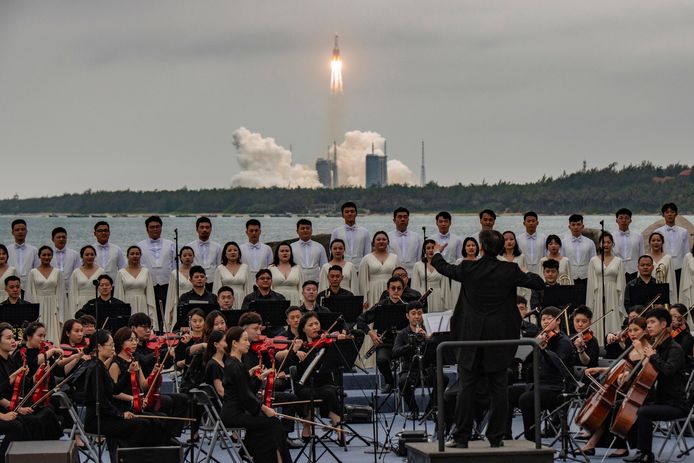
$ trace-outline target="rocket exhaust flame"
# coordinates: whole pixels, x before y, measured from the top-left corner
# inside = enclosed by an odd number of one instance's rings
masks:
[[[331,63],[330,62],[331,70],[331,74],[330,87],[331,93],[343,93],[342,70],[342,62],[340,57],[340,53],[338,43],[338,37],[339,36],[335,35],[334,50],[333,48]]]

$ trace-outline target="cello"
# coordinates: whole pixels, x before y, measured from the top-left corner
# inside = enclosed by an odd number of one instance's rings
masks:
[[[629,431],[636,421],[638,409],[644,404],[649,394],[657,379],[658,371],[649,360],[649,358],[645,358],[641,362],[641,368],[636,375],[619,409],[609,431],[625,440]],[[654,350],[666,339],[670,336],[668,330],[664,330],[655,341],[652,346]],[[633,371],[637,371],[636,367]]]

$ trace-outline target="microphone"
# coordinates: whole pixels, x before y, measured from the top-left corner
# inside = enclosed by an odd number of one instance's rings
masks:
[[[99,285],[99,281],[98,279],[94,279],[93,281],[92,279],[92,284],[96,287],[100,286]]]
[[[599,222],[602,228],[603,226],[604,228],[604,220],[600,220],[600,222]]]

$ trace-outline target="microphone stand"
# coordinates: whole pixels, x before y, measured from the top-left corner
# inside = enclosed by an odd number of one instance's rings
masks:
[[[176,257],[175,256],[176,286],[175,290],[176,292],[175,302],[175,307],[178,308],[180,300],[180,286],[179,259],[179,241],[178,230],[176,227],[174,230],[174,237]],[[167,332],[172,330],[174,326],[169,326],[166,330]],[[173,310],[173,308],[170,309]]]
[[[602,310],[604,314],[606,311],[606,305],[605,282],[604,266],[605,260],[604,249],[603,244],[599,238],[599,242],[601,257],[601,271],[602,293]],[[600,220],[601,230],[601,237],[604,237],[605,230],[604,225],[604,220]],[[603,318],[602,322],[603,334],[604,336],[606,333],[606,320]]]
[[[96,400],[95,407],[96,405],[96,413],[97,435],[101,437],[101,421],[99,387],[99,382],[100,370],[97,363],[100,362],[99,353],[98,332],[99,328],[97,325],[94,337],[94,341],[96,344],[96,361],[95,368],[96,382],[95,386]],[[95,288],[95,318],[98,324],[99,316],[99,280],[95,278],[92,282]],[[97,456],[97,463],[101,463],[102,453],[102,447],[104,440],[100,439],[99,438]]]

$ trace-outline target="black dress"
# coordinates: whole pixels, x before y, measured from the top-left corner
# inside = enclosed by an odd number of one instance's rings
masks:
[[[124,413],[114,403],[114,383],[102,361],[95,361],[87,373],[85,396],[86,409],[85,430],[90,433],[96,433],[98,429],[96,413],[96,403],[99,402],[100,416],[100,432],[107,437],[117,439],[129,447],[138,447],[163,445],[167,440],[166,436],[162,433],[161,428],[156,421],[142,418],[124,419]]]
[[[319,370],[310,374],[304,385],[299,385],[297,380],[295,384],[296,395],[302,400],[320,399],[322,401],[318,403],[321,416],[328,418],[330,411],[340,416],[340,404],[338,396],[338,386],[334,380],[332,372],[323,372]],[[314,349],[303,361],[299,363],[298,371],[298,375],[301,376],[305,373],[305,369],[310,365],[316,355],[320,353],[322,349]],[[318,366],[320,367],[320,361]]]
[[[286,435],[279,419],[266,417],[261,411],[261,400],[254,394],[249,374],[243,363],[232,356],[225,364],[223,381],[224,391],[224,400],[222,412],[222,420],[226,427],[237,427],[246,429],[244,443],[249,452],[256,462],[276,462],[276,451],[280,454],[284,463],[290,463],[291,459],[286,444]]]
[[[40,407],[32,415],[18,415],[16,419],[11,421],[0,421],[0,434],[4,434],[4,438],[0,447],[0,462],[4,461],[5,452],[11,441],[16,440],[50,440],[59,439],[63,434],[62,427],[51,407]],[[10,357],[6,359],[0,356],[0,398],[11,400],[14,384],[9,381],[11,374],[21,367],[21,363]],[[32,388],[32,382],[28,374],[24,384],[26,393]],[[9,412],[1,406],[0,410],[4,413]],[[25,406],[32,405],[28,401]]]

